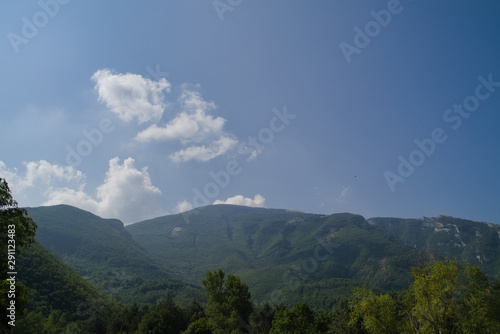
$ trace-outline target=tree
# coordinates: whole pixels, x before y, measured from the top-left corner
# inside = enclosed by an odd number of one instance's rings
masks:
[[[486,297],[488,306],[488,317],[493,320],[499,323],[500,323],[500,280],[495,280],[497,281],[492,282],[489,288],[488,287],[488,292]]]
[[[18,207],[18,203],[13,199],[8,184],[5,179],[0,178],[0,319],[0,324],[7,325],[9,319],[7,316],[7,309],[8,305],[13,299],[8,298],[8,292],[11,286],[7,272],[12,272],[16,270],[15,265],[15,258],[20,249],[26,248],[33,243],[37,226],[33,220],[27,214],[27,210]],[[16,317],[21,316],[24,312],[24,308],[27,302],[28,289],[18,281],[15,281],[15,299]]]
[[[489,285],[486,277],[478,267],[467,266],[463,268],[458,267],[457,261],[449,261],[444,262],[437,261],[423,269],[414,268],[411,275],[416,279],[409,290],[414,300],[414,304],[411,310],[411,314],[414,318],[419,332],[442,333],[498,333],[500,329],[498,322],[489,317],[488,289]]]
[[[463,268],[459,267],[456,261],[447,260],[446,262],[437,261],[422,268],[412,268],[412,275],[415,280],[408,290],[398,296],[389,294],[377,295],[367,288],[359,289],[355,291],[356,300],[351,302],[352,310],[350,324],[361,321],[368,333],[437,333],[441,334],[452,333],[500,333],[500,324],[494,311],[498,306],[494,301],[498,295],[494,285],[490,285],[486,277],[478,267],[467,266]]]
[[[353,309],[355,305],[351,299],[342,299],[332,311],[330,315],[331,319],[330,328],[329,326],[330,332],[328,333],[343,334],[366,334],[367,332],[365,328],[363,327],[362,318],[356,317],[359,320],[355,321],[351,321],[353,314],[354,310]]]
[[[101,316],[105,319],[107,333],[133,333],[138,330],[138,326],[144,315],[148,312],[149,308],[145,307],[141,308],[135,303],[131,307],[121,306],[116,305],[116,308],[109,304],[101,313],[105,313]]]
[[[248,317],[252,311],[253,307],[251,302],[249,289],[246,283],[242,282],[238,276],[228,274],[226,279],[222,268],[212,272],[208,271],[206,275],[206,279],[202,280],[208,299],[206,314],[208,318],[214,327],[214,333],[220,334],[231,333],[238,333],[240,323],[248,323]]]
[[[205,312],[202,306],[195,300],[193,300],[184,310],[184,317],[189,324],[194,322],[198,320],[198,319],[205,318]]]
[[[265,304],[256,306],[253,313],[250,316],[250,325],[252,329],[251,333],[256,334],[267,334],[270,332],[275,313],[275,311],[271,305],[267,301]]]
[[[149,310],[144,316],[138,326],[138,333],[159,334],[177,334],[186,329],[187,329],[188,325],[184,318],[183,310],[178,306],[175,303],[169,296],[163,300],[157,303],[152,307]]]
[[[28,215],[26,209],[22,208],[18,208],[18,204],[16,200],[13,199],[8,184],[5,179],[0,178],[0,236],[3,245],[7,245],[8,231],[13,228],[10,227],[15,226],[15,239],[16,249],[27,247],[35,241],[34,237],[35,237],[37,225]],[[1,252],[7,252],[7,248],[3,246]],[[4,262],[5,258],[1,259],[1,264],[7,266]]]
[[[186,331],[183,332],[183,334],[213,334],[213,326],[209,321],[207,318],[201,318],[191,323],[189,326]]]
[[[387,294],[381,295],[377,295],[372,291],[366,287],[361,288],[356,288],[354,292],[354,300],[350,302],[353,310],[351,317],[350,325],[354,325],[362,318],[366,330],[371,333],[399,333],[400,329],[396,303],[392,297]]]
[[[301,303],[294,306],[292,309],[282,308],[277,311],[275,315],[270,333],[273,334],[319,334],[324,332],[318,325],[315,312],[305,303]]]

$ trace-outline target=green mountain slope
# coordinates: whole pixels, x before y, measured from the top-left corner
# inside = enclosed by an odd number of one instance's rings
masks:
[[[49,250],[75,271],[107,294],[125,302],[152,303],[168,294],[187,299],[203,297],[202,291],[198,288],[180,282],[171,276],[167,268],[157,261],[133,240],[120,221],[115,219],[104,219],[85,211],[66,205],[58,205],[49,207],[28,208],[28,213],[38,225],[36,239]]]
[[[152,303],[168,294],[184,304],[193,299],[204,300],[201,283],[207,271],[222,268],[225,272],[240,276],[249,286],[255,302],[283,303],[290,305],[304,301],[317,308],[329,309],[343,297],[350,295],[353,287],[365,284],[381,290],[397,290],[406,288],[410,282],[409,268],[423,263],[428,252],[440,257],[456,258],[462,263],[478,264],[492,278],[498,277],[500,265],[500,226],[445,217],[418,219],[376,218],[365,220],[362,216],[345,213],[330,215],[307,214],[295,211],[223,205],[207,206],[185,214],[160,217],[124,227],[118,220],[104,219],[70,206],[59,206],[28,209],[30,215],[38,224],[37,240],[73,269],[110,296],[127,303]]]
[[[417,259],[417,251],[404,245],[383,227],[369,224],[362,216],[349,214],[337,214],[328,216],[272,209],[253,208],[225,205],[215,205],[196,209],[189,217],[189,223],[182,214],[161,217],[126,226],[127,230],[139,244],[173,270],[184,275],[184,279],[195,284],[204,278],[206,271],[221,267],[225,271],[238,275],[248,284],[256,301],[266,301],[272,298],[290,304],[303,300],[311,302],[316,306],[329,307],[341,297],[337,292],[342,291],[341,286],[367,284],[384,289],[400,289],[408,286],[408,271]],[[318,291],[323,291],[326,295],[310,298]]]
[[[36,239],[56,255],[82,275],[87,276],[99,269],[106,271],[116,268],[123,269],[130,273],[139,272],[155,277],[163,273],[157,264],[141,247],[136,244],[125,230],[122,223],[118,220],[112,219],[103,219],[88,212],[67,205],[60,205],[50,207],[28,208],[28,213],[38,225]]]
[[[41,312],[46,317],[53,311],[59,311],[65,314],[68,321],[83,320],[87,318],[91,315],[92,305],[112,305],[114,302],[93,286],[65,264],[38,242],[36,242],[28,248],[21,251],[17,259],[18,269],[18,278],[30,291],[30,300],[27,306],[27,312],[32,311]]]
[[[405,244],[416,249],[427,251],[441,257],[446,257],[457,260],[463,264],[477,265],[492,279],[500,279],[500,225],[471,221],[445,216],[440,216],[436,218],[408,219],[388,218],[374,218],[367,220],[373,224],[383,227],[397,236]]]

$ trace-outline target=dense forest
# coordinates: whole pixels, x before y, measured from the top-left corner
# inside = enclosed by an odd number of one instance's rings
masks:
[[[127,229],[117,220],[105,220],[69,206],[34,209],[19,209],[4,179],[0,181],[1,297],[1,333],[335,333],[500,333],[500,281],[496,278],[497,227],[442,217],[432,221],[377,219],[367,221],[360,216],[343,214],[330,217],[277,210],[268,211],[234,207],[209,207],[182,230],[178,228],[180,216],[165,217],[132,225]],[[282,288],[274,275],[277,271],[290,276]],[[471,265],[465,260],[476,259],[479,249],[485,261]],[[459,247],[446,235],[451,231],[465,246]],[[15,270],[15,297],[11,296],[13,287],[10,273]],[[9,251],[9,240],[15,240],[15,253]],[[184,256],[175,253],[176,248],[185,252]],[[15,301],[15,313],[8,310]],[[151,256],[158,251],[162,256]],[[205,270],[200,278],[200,267]]]
[[[195,334],[252,333],[315,333],[498,333],[500,329],[500,281],[490,283],[478,267],[461,267],[452,261],[436,261],[422,268],[414,268],[412,275],[414,281],[409,289],[387,294],[378,294],[367,287],[355,288],[351,297],[343,300],[329,312],[315,310],[306,303],[299,303],[289,308],[282,304],[267,303],[260,305],[252,304],[248,286],[236,276],[224,273],[221,269],[208,272],[203,283],[208,300],[205,305],[194,300],[184,308],[167,296],[154,304],[141,307],[120,304],[108,299],[100,299],[79,308],[76,314],[57,311],[35,306],[25,314],[9,332],[14,333],[187,333]]]

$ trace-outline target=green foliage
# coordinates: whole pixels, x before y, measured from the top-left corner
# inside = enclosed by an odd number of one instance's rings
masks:
[[[420,331],[424,332],[437,331],[444,333],[498,333],[500,330],[499,323],[488,318],[489,306],[487,302],[488,286],[488,280],[478,267],[468,266],[462,269],[455,260],[444,263],[438,261],[422,269],[415,268],[412,272],[415,281],[410,290],[415,302],[412,308],[411,313]]]
[[[167,298],[153,305],[144,316],[139,324],[138,329],[138,334],[177,334],[184,330],[188,327],[188,324],[184,317],[183,310],[178,306],[175,303],[172,299]]]
[[[30,287],[32,297],[26,307],[26,313],[9,333],[224,333],[419,333],[500,333],[500,281],[490,283],[479,267],[458,265],[478,256],[486,267],[495,267],[498,248],[498,227],[444,217],[422,220],[393,220],[377,219],[367,222],[363,217],[349,214],[325,216],[278,210],[247,208],[221,205],[197,209],[187,225],[182,215],[162,217],[123,228],[120,221],[99,218],[87,212],[67,206],[29,209],[39,225],[37,236],[73,270],[36,241],[18,255],[20,291]],[[460,254],[457,261],[426,263],[436,257],[426,251],[432,248],[447,254]],[[252,305],[249,285],[256,300],[271,301],[275,304]],[[456,233],[464,243],[458,244],[450,241],[450,232]],[[206,295],[195,285],[198,278],[202,282]],[[283,304],[275,308],[278,299],[271,297],[282,296]],[[122,303],[105,296],[90,283]],[[475,242],[480,254],[471,251]],[[206,275],[203,280],[198,276],[203,269]],[[423,245],[414,235],[426,240]],[[31,241],[27,232],[26,245]],[[446,246],[455,243],[455,249]],[[401,291],[383,294],[389,290]]]
[[[213,334],[214,332],[214,327],[207,318],[200,318],[190,324],[186,331],[183,332],[183,334]]]
[[[136,282],[131,282],[126,284],[123,282],[119,282],[117,286],[119,290],[119,296],[118,300],[128,305],[135,303],[141,306],[144,305],[150,305],[160,300],[170,296],[182,306],[186,306],[194,299],[205,302],[206,298],[201,288],[193,285],[175,280],[165,279],[155,279],[153,280],[147,280]]]
[[[37,240],[81,275],[109,290],[113,290],[119,282],[132,280],[138,276],[134,273],[141,272],[149,277],[156,279],[161,279],[167,276],[166,272],[152,257],[133,241],[131,237],[125,230],[122,223],[115,219],[103,219],[88,212],[66,205],[57,205],[57,206],[33,208],[28,209],[30,216],[37,221],[38,227]],[[104,275],[107,280],[99,280]]]
[[[169,296],[186,304],[193,299],[203,299],[204,295],[202,289],[185,283],[173,278],[167,267],[160,264],[140,246],[136,244],[121,222],[115,219],[103,219],[88,212],[66,205],[59,205],[50,207],[29,208],[28,212],[37,222],[39,226],[36,239],[70,267],[109,296],[129,305],[136,303],[140,305],[153,304],[157,301]]]
[[[19,277],[26,286],[30,287],[32,294],[31,301],[27,308],[41,310],[44,315],[48,316],[51,310],[59,310],[73,314],[75,316],[70,316],[69,320],[83,319],[85,315],[79,317],[78,312],[84,313],[82,309],[87,308],[87,304],[108,300],[105,296],[71,269],[39,243],[35,242],[34,244],[19,256]]]
[[[289,307],[305,301],[313,308],[329,311],[343,298],[349,297],[352,289],[365,284],[386,291],[407,289],[411,283],[410,268],[422,262],[422,249],[427,243],[460,252],[477,244],[480,252],[459,260],[462,264],[476,259],[478,254],[488,268],[500,267],[500,263],[489,261],[498,257],[500,246],[497,230],[489,225],[440,217],[436,221],[375,219],[368,222],[361,216],[349,214],[319,215],[280,210],[221,205],[198,208],[190,213],[161,217],[123,227],[118,220],[102,219],[84,211],[67,206],[59,206],[29,209],[30,214],[36,217],[39,228],[38,239],[66,263],[102,291],[122,302],[131,305],[136,302],[140,305],[151,304],[169,295],[184,306],[193,299],[205,301],[200,283],[208,270],[219,268],[237,275],[250,285],[254,301],[274,301],[273,292],[279,289],[283,298],[279,301]],[[459,230],[460,239],[469,244],[465,247],[454,246],[455,231],[455,224]]]
[[[10,305],[10,301],[15,301],[16,317],[22,316],[28,299],[29,290],[20,282],[15,282],[16,289],[14,299],[8,298],[8,294],[10,286],[9,278],[6,272],[15,272],[17,257],[22,249],[29,247],[33,243],[37,227],[36,223],[28,216],[26,210],[18,207],[17,201],[13,199],[7,183],[5,179],[0,178],[0,277],[0,326],[6,326],[9,319],[7,316],[7,309]]]
[[[484,223],[445,216],[440,216],[436,218],[408,219],[388,218],[375,218],[369,219],[370,223],[383,227],[392,233],[400,240],[407,245],[430,253],[441,258],[456,259],[462,265],[470,264],[478,266],[490,279],[500,279],[500,225]]]
[[[205,318],[205,311],[203,307],[200,303],[195,300],[194,300],[185,308],[184,313],[184,317],[188,323],[192,323],[198,320],[198,319]]]
[[[121,307],[118,311],[114,312],[108,314],[106,322],[107,324],[107,333],[133,333],[137,330],[140,323],[144,315],[148,310],[148,308],[139,308],[137,304],[135,304],[130,307]]]
[[[47,318],[40,312],[32,311],[25,315],[22,320],[16,324],[15,328],[12,328],[11,333],[21,333],[19,334],[30,333],[45,334],[64,333],[67,323],[66,315],[60,311],[52,310]]]
[[[492,283],[487,291],[486,296],[486,303],[488,306],[488,318],[489,318],[498,323],[500,323],[500,280],[497,280]]]
[[[265,334],[269,333],[272,327],[272,323],[274,319],[275,313],[275,309],[267,302],[263,305],[258,305],[254,306],[254,310],[250,316],[248,327],[251,328],[251,333],[256,334]]]
[[[206,279],[202,281],[208,298],[208,304],[206,312],[208,318],[214,327],[214,332],[218,334],[233,333],[237,333],[240,321],[248,322],[248,317],[252,311],[253,306],[250,300],[250,293],[247,284],[241,281],[240,278],[229,273],[226,278],[222,268],[212,272],[207,272]]]
[[[227,205],[217,205],[200,208],[184,214],[165,216],[133,224],[125,227],[137,243],[151,254],[155,254],[160,262],[171,267],[183,280],[196,284],[204,278],[206,271],[219,268],[239,276],[252,287],[252,296],[258,301],[271,301],[273,292],[278,288],[282,291],[283,303],[290,307],[305,300],[311,307],[329,310],[342,298],[349,295],[352,287],[357,286],[362,282],[387,290],[408,288],[411,280],[408,274],[418,252],[403,245],[383,227],[371,225],[362,216],[349,214],[321,215],[272,209],[252,208]]]
[[[337,304],[337,305],[332,311],[330,315],[331,320],[329,333],[342,334],[366,334],[367,332],[363,325],[363,319],[358,314],[354,315],[353,304],[353,298],[346,298]]]
[[[398,313],[398,307],[397,302],[390,294],[377,295],[369,289],[365,287],[363,288],[356,288],[354,291],[354,300],[351,302],[350,306],[352,310],[349,326],[354,327],[361,321],[364,323],[364,328],[370,333],[401,333],[406,327]]]
[[[277,311],[275,315],[270,333],[273,334],[319,334],[325,332],[328,320],[320,317],[305,303],[301,303],[294,306],[292,309],[282,308]]]
[[[459,267],[456,261],[447,260],[446,262],[437,261],[423,268],[415,268],[411,271],[415,281],[407,291],[399,296],[386,294],[377,295],[368,289],[357,289],[354,294],[355,299],[349,303],[352,309],[350,325],[358,324],[360,320],[368,333],[399,333],[404,332],[427,333],[498,333],[500,329],[500,324],[495,317],[491,317],[492,311],[496,306],[490,297],[493,290],[490,286],[486,277],[478,267],[467,266],[463,268]]]
[[[5,179],[0,178],[0,237],[3,245],[7,245],[8,230],[12,229],[9,225],[15,225],[15,233],[16,249],[21,249],[27,247],[34,242],[35,232],[36,234],[37,224],[28,215],[26,209],[18,208],[18,203],[13,198],[7,183]],[[2,266],[1,270],[5,269],[4,264],[6,257],[2,257],[1,262]],[[2,256],[7,249],[2,248]]]

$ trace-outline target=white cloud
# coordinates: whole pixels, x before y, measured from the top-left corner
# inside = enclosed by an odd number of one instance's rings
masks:
[[[224,131],[226,119],[208,114],[217,107],[214,102],[204,100],[199,92],[188,88],[187,85],[181,85],[177,105],[180,109],[176,116],[164,124],[155,123],[140,132],[134,137],[134,142],[147,143],[153,141],[167,141],[178,140],[182,147],[170,155],[170,159],[178,163],[192,160],[205,162],[224,154],[236,146],[239,142],[233,136]],[[100,101],[104,102],[108,108],[124,121],[135,119],[140,123],[151,121],[156,122],[161,120],[166,105],[164,101],[164,92],[170,92],[171,85],[164,77],[158,81],[153,81],[136,74],[116,74],[107,69],[100,69],[91,77],[96,83],[95,88],[98,92]],[[253,159],[256,152],[253,152]]]
[[[155,124],[140,132],[135,138],[137,141],[144,142],[155,140],[159,141],[164,140],[171,140],[180,139],[184,141],[199,141],[211,134],[216,134],[220,133],[226,120],[220,117],[215,118],[212,116],[206,114],[202,111],[197,111],[195,114],[189,114],[183,111],[163,127],[159,127]]]
[[[152,184],[147,168],[138,171],[134,164],[134,159],[128,158],[121,165],[118,158],[114,158],[109,161],[109,168],[104,181],[97,189],[96,199],[84,191],[85,183],[85,177],[83,173],[70,167],[62,167],[43,161],[26,163],[26,172],[22,176],[17,169],[12,171],[7,169],[4,163],[0,161],[0,174],[7,179],[16,198],[28,199],[30,206],[65,204],[72,205],[106,218],[119,218],[125,223],[134,222],[154,217],[165,213],[158,206],[158,202],[161,196],[161,191]],[[37,203],[33,203],[36,194],[41,195],[36,198]],[[27,206],[20,199],[20,205]]]
[[[109,169],[106,175],[105,182],[97,188],[97,196],[100,200],[99,213],[104,216],[117,217],[119,216],[128,217],[129,222],[147,217],[150,218],[155,216],[161,212],[157,207],[157,202],[161,196],[161,192],[157,187],[153,186],[148,172],[146,167],[139,171],[134,165],[134,159],[130,158],[126,159],[122,165],[119,164],[119,158],[110,159],[109,165]]]
[[[25,172],[21,173],[18,169],[11,170],[0,160],[0,176],[6,179],[14,197],[21,205],[28,206],[32,205],[36,203],[36,199],[40,199],[46,192],[59,187],[70,185],[78,190],[85,181],[85,175],[81,172],[70,166],[60,166],[52,164],[44,160],[38,161],[24,162]]]
[[[241,195],[237,195],[229,198],[224,201],[218,200],[217,199],[214,203],[215,205],[220,204],[228,204],[245,206],[254,207],[264,207],[265,205],[265,198],[259,194],[256,194],[253,199],[251,198],[247,198]]]
[[[76,190],[72,188],[65,187],[61,188],[58,188],[47,193],[48,200],[41,204],[47,206],[62,204],[71,205],[79,208],[93,213],[99,215],[99,203],[86,193],[82,190]],[[118,216],[114,216],[116,217],[111,218],[118,218]]]
[[[165,109],[164,96],[164,92],[170,92],[171,85],[165,78],[155,81],[145,78],[140,75],[128,73],[124,74],[114,74],[108,69],[101,69],[94,73],[92,78],[96,83],[95,88],[98,92],[99,96],[99,100],[105,103],[107,107],[121,119],[128,122],[135,118],[140,124],[149,121],[156,121],[160,120]]]
[[[193,205],[187,201],[185,200],[183,201],[178,203],[175,209],[176,214],[177,213],[180,213],[188,211],[193,209]]]
[[[54,180],[59,180],[67,182],[75,181],[80,182],[84,180],[84,176],[83,173],[70,166],[66,166],[64,167],[51,164],[46,161],[42,160],[37,162],[30,162],[26,163],[26,180],[27,185],[32,185],[38,181],[47,184],[52,184]]]
[[[117,157],[109,160],[109,169],[103,184],[97,187],[97,200],[94,200],[82,192],[75,192],[70,189],[61,189],[50,194],[49,200],[43,205],[52,205],[61,203],[79,206],[76,204],[79,203],[85,207],[81,207],[93,212],[102,217],[109,217],[118,218],[126,223],[135,222],[144,219],[151,218],[164,213],[157,206],[159,200],[161,196],[161,191],[153,185],[146,167],[139,171],[134,164],[134,159],[128,157],[121,166]]]
[[[170,158],[177,163],[193,160],[205,162],[224,154],[237,145],[238,141],[228,134],[223,129],[227,119],[220,117],[214,117],[208,113],[216,107],[213,102],[204,100],[198,92],[183,87],[182,92],[178,100],[181,110],[173,119],[163,126],[156,124],[150,126],[137,134],[134,141],[146,143],[152,141],[158,141],[179,140],[181,145],[188,146],[177,151],[171,154]]]
[[[170,158],[175,162],[184,162],[192,160],[196,160],[201,162],[205,162],[210,160],[216,157],[224,154],[228,151],[233,148],[238,144],[237,140],[232,138],[223,136],[208,145],[195,146],[191,146],[185,149],[176,152],[170,155]]]
[[[195,91],[184,88],[179,99],[182,104],[184,109],[188,111],[194,112],[198,112],[202,111],[205,112],[216,108],[214,101],[206,101],[202,98],[200,93]]]
[[[188,90],[184,90],[179,99],[182,109],[178,115],[164,126],[159,127],[155,124],[142,131],[136,136],[135,140],[142,142],[148,142],[154,140],[158,141],[165,140],[180,140],[186,143],[194,141],[200,142],[212,136],[220,136],[226,120],[221,117],[214,117],[206,113],[215,108],[215,103],[206,101],[201,97],[200,93]]]

